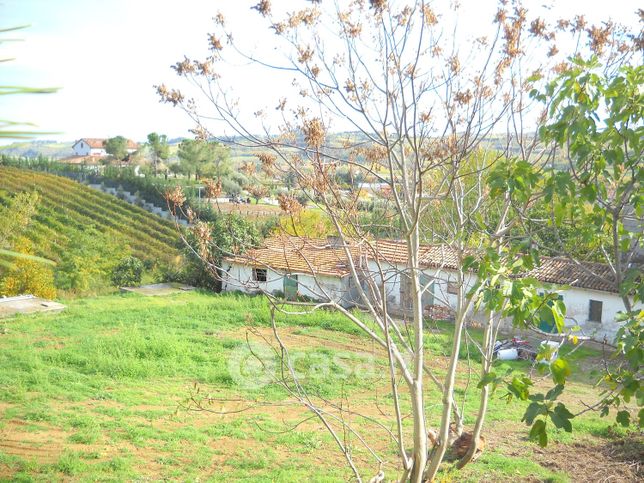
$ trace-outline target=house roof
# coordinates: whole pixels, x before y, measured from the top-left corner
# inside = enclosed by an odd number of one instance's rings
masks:
[[[104,143],[108,140],[104,138],[82,138],[77,141],[74,145],[75,147],[80,141],[84,141],[87,145],[88,144],[90,148],[97,149],[105,148]],[[134,141],[127,139],[127,149],[138,149],[138,144]]]
[[[445,245],[421,245],[419,251],[419,263],[421,267],[428,268],[437,268],[456,269],[459,263],[456,253]],[[367,256],[372,259],[376,259],[380,261],[398,265],[407,263],[408,256],[405,242],[394,240],[378,240],[373,243],[373,249],[367,250]]]
[[[330,239],[313,239],[285,236],[277,236],[266,239],[263,246],[248,251],[243,255],[225,258],[230,263],[258,267],[266,267],[288,273],[305,273],[344,277],[350,273],[347,256],[344,250]],[[612,274],[609,266],[601,263],[577,262],[562,258],[541,257],[541,266],[525,274],[543,282],[608,292],[618,292],[615,283],[610,282]],[[350,254],[357,266],[360,259],[369,259],[394,265],[401,265],[407,263],[407,248],[405,242],[393,240],[378,240],[371,242],[356,243],[350,247]],[[441,268],[455,270],[460,262],[456,253],[445,245],[420,245],[419,265],[423,268]]]
[[[542,257],[541,261],[541,265],[527,274],[545,283],[551,283],[608,292],[618,292],[617,287],[615,282],[610,282],[615,278],[610,268],[607,264],[588,262],[576,262],[569,259],[559,258]]]
[[[320,240],[287,236],[279,236],[266,239],[262,247],[249,250],[242,256],[227,257],[226,260],[231,263],[251,266],[259,268],[266,267],[291,273],[307,273],[342,277],[348,274],[347,258],[342,248],[331,246],[327,240]]]

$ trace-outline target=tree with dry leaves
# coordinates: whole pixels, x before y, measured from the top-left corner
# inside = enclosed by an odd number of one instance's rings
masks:
[[[257,204],[263,198],[267,196],[269,192],[267,187],[260,184],[253,184],[255,185],[250,185],[245,188],[255,200]]]
[[[562,307],[532,279],[520,277],[538,264],[538,256],[513,229],[542,195],[539,181],[548,159],[535,131],[545,111],[527,94],[570,65],[567,57],[588,49],[603,58],[608,70],[627,62],[641,40],[618,26],[590,27],[582,17],[554,22],[533,16],[517,2],[500,2],[488,32],[474,38],[460,29],[456,4],[439,11],[426,1],[305,2],[299,10],[287,11],[265,0],[253,6],[266,30],[261,45],[270,45],[284,57],[245,44],[223,13],[215,17],[215,31],[208,36],[210,54],[204,59],[184,59],[173,66],[177,74],[188,81],[188,91],[160,85],[156,88],[163,102],[182,108],[195,122],[195,133],[207,140],[226,130],[236,144],[261,150],[258,162],[273,173],[292,173],[298,194],[305,194],[330,221],[336,234],[331,245],[340,252],[351,282],[352,304],[370,315],[369,325],[331,294],[318,278],[309,288],[321,302],[287,307],[271,293],[266,293],[276,309],[285,313],[330,308],[344,314],[380,348],[388,366],[390,414],[388,422],[365,432],[350,424],[344,405],[314,398],[303,390],[288,359],[288,351],[274,327],[284,365],[282,384],[296,400],[308,407],[330,433],[358,481],[371,470],[372,480],[432,481],[449,451],[454,450],[462,467],[480,454],[486,411],[492,385],[503,383],[491,370],[495,337],[503,320],[511,319],[516,326],[531,327],[545,309],[563,326]],[[404,262],[393,264],[383,243],[365,226],[360,189],[338,186],[337,170],[347,169],[382,186],[377,199],[401,226]],[[229,69],[249,63],[267,72],[261,79],[275,78],[273,110],[246,104]],[[426,310],[428,295],[452,310],[452,346],[439,353],[426,347]],[[459,366],[473,362],[459,360],[461,349],[473,339],[468,331],[475,323],[484,327],[483,342],[473,344],[481,359],[479,386],[465,384],[457,377]],[[398,461],[388,461],[374,450],[369,438],[389,438],[397,449]],[[466,406],[457,396],[458,391],[476,392],[479,400],[471,428],[465,428]],[[509,398],[528,395],[530,380],[515,378],[507,383]],[[209,231],[196,223],[197,253],[208,256]],[[280,207],[288,214],[302,210],[293,192],[279,196]],[[354,459],[354,444],[363,445],[373,457],[375,469]],[[407,289],[398,304],[393,303],[385,287],[392,280]],[[352,131],[339,147],[328,140],[331,128]],[[569,426],[570,414],[558,409],[549,416],[555,425]],[[294,241],[290,253],[305,258],[307,240]],[[566,372],[559,363],[552,366],[554,383],[565,382]],[[431,249],[438,260],[428,276],[424,257]],[[543,442],[542,419],[533,426],[533,436]],[[429,418],[427,407],[440,406],[440,418]],[[492,134],[501,134],[501,142],[490,148]],[[446,357],[445,371],[437,371],[437,360]],[[248,264],[258,264],[249,254]]]

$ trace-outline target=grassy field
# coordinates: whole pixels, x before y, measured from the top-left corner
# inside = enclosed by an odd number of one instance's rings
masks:
[[[262,298],[192,292],[159,299],[131,294],[69,300],[67,311],[54,315],[26,316],[0,321],[0,481],[48,480],[113,481],[140,479],[194,481],[346,481],[351,476],[326,430],[301,407],[292,403],[284,389],[274,384],[257,385],[257,379],[235,370],[246,353],[247,339],[256,344],[270,335],[268,308]],[[575,433],[556,433],[549,447],[543,450],[527,440],[527,428],[519,421],[525,406],[518,403],[507,404],[495,393],[487,421],[487,449],[476,463],[459,472],[449,466],[441,473],[441,481],[599,481],[612,475],[612,481],[628,481],[637,476],[629,465],[641,455],[642,439],[610,426],[593,413],[575,420]],[[352,409],[371,416],[370,420],[355,417],[352,422],[366,433],[370,443],[394,462],[395,451],[372,420],[391,425],[390,398],[381,354],[348,323],[329,312],[280,320],[281,335],[296,359],[296,369],[304,375],[304,384],[317,400],[350,401]],[[571,357],[574,364],[585,368],[566,396],[566,402],[577,409],[581,399],[592,400],[593,389],[588,385],[588,370],[598,354],[584,347]],[[449,340],[448,325],[439,325],[427,334],[432,353],[431,363],[440,372],[446,361],[441,355]],[[197,391],[210,397],[209,412],[187,410],[185,403]],[[477,384],[476,363],[469,370],[465,362],[459,376],[460,384]],[[365,450],[356,449],[355,456],[361,468],[377,468]],[[428,407],[428,419],[436,425],[437,408]],[[473,394],[463,402],[471,410],[477,402]],[[525,363],[504,362],[506,369],[518,369]],[[390,478],[395,474],[390,465],[384,466]],[[437,397],[430,388],[428,397]]]

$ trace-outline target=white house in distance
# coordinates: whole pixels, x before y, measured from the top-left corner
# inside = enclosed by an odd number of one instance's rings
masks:
[[[242,256],[228,257],[224,262],[225,277],[222,287],[224,291],[231,291],[280,293],[291,299],[297,295],[320,301],[333,300],[346,307],[351,307],[359,301],[345,251],[334,239],[320,240],[282,236],[267,239],[262,247],[250,250]],[[609,272],[608,266],[597,263],[585,263],[581,266],[567,259],[542,257],[540,267],[528,274],[556,289],[562,286],[570,286],[562,294],[567,310],[566,326],[580,325],[583,333],[600,340],[606,337],[612,341],[619,327],[616,316],[623,308],[623,303],[614,285],[604,281]],[[352,260],[358,270],[376,282],[379,289],[384,289],[389,307],[402,315],[410,308],[409,289],[404,273],[407,259],[406,245],[402,242],[389,240],[379,240],[371,243],[369,249],[355,245],[350,250]],[[446,318],[456,303],[457,289],[455,271],[457,259],[448,248],[438,245],[425,245],[420,248],[421,285],[428,286],[422,297],[426,313],[437,318]],[[464,282],[466,288],[475,282],[477,276],[472,272]],[[548,331],[549,327],[542,325],[541,329]]]
[[[105,143],[108,139],[100,138],[81,138],[73,144],[72,148],[75,156],[107,156],[107,153],[105,149]],[[138,144],[133,141],[128,139],[127,144],[127,152],[132,153],[138,149]]]

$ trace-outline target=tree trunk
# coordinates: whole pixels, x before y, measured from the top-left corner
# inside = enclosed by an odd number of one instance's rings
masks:
[[[482,430],[488,405],[490,384],[486,384],[481,390],[479,408],[474,428],[472,434],[472,438],[470,447],[468,451],[458,463],[457,468],[462,468],[470,462],[471,462],[479,449],[480,445],[480,437]],[[488,322],[484,331],[483,345],[484,353],[482,354],[483,362],[481,372],[482,379],[489,373],[493,358],[493,340],[494,312],[488,313]]]
[[[432,481],[435,477],[447,449],[449,436],[450,417],[453,403],[454,401],[453,396],[458,358],[462,337],[462,332],[465,321],[465,313],[463,302],[463,290],[459,289],[457,305],[458,308],[455,322],[454,337],[450,362],[447,373],[443,392],[441,425],[439,435],[439,444],[432,454],[427,470],[424,475],[426,481]],[[458,283],[462,288],[462,276],[460,273]]]
[[[414,437],[413,464],[410,477],[411,483],[422,483],[424,470],[427,463],[427,456],[428,452],[427,443],[427,434],[422,391],[415,387],[412,402],[412,412],[414,420]]]
[[[427,462],[428,449],[427,444],[428,439],[425,415],[423,382],[424,370],[424,339],[422,305],[422,294],[420,280],[420,272],[418,266],[419,234],[417,226],[408,237],[408,255],[410,263],[413,300],[414,352],[414,386],[411,392],[412,412],[414,420],[414,431],[413,435],[414,447],[413,456],[414,460],[410,477],[410,481],[414,483],[422,483],[424,472]]]

